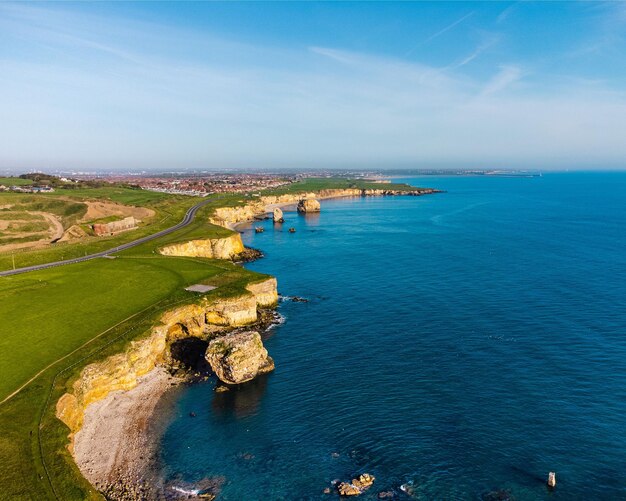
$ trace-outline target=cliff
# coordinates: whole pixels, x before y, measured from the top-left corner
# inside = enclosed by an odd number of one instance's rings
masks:
[[[354,189],[327,189],[316,192],[304,192],[291,194],[264,196],[255,199],[240,207],[225,207],[216,209],[210,221],[214,224],[229,228],[238,223],[253,220],[256,216],[267,213],[272,206],[296,204],[302,200],[314,198],[318,200],[343,197],[384,196],[392,196],[403,195],[418,196],[435,193],[438,191],[428,188],[419,188],[409,191],[405,191],[385,189]]]
[[[235,327],[253,324],[258,320],[258,308],[276,305],[277,300],[276,279],[271,278],[266,280],[248,285],[247,292],[238,297],[223,299],[215,299],[203,298],[199,303],[181,306],[166,312],[161,316],[159,325],[153,328],[147,337],[129,343],[127,349],[123,352],[87,366],[83,369],[69,391],[57,402],[56,416],[70,428],[70,440],[82,426],[85,408],[116,390],[130,390],[136,386],[140,377],[148,373],[158,365],[169,365],[174,363],[170,348],[173,342],[185,338],[194,337],[206,340],[218,336]]]
[[[164,255],[175,256],[200,257],[218,259],[233,259],[244,252],[245,248],[241,239],[240,234],[235,233],[227,237],[210,239],[202,239],[194,240],[178,244],[172,244],[159,249],[159,252]]]

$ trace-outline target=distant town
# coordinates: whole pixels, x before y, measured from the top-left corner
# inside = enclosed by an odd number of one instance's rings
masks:
[[[181,194],[201,197],[218,193],[247,193],[280,187],[308,177],[344,177],[354,179],[365,179],[380,182],[396,177],[431,176],[511,176],[520,177],[541,176],[538,171],[482,170],[399,170],[373,171],[344,170],[277,172],[250,173],[244,172],[169,172],[157,173],[135,172],[71,172],[57,171],[52,174],[45,174],[38,172],[23,174],[18,177],[0,177],[0,191],[7,191],[25,193],[47,193],[55,191],[55,187],[76,188],[88,186],[112,184],[123,185],[133,188],[173,194]]]

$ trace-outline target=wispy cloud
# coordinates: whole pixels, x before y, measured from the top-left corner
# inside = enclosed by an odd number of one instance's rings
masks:
[[[2,16],[0,59],[0,107],[4,119],[0,123],[0,167],[225,167],[439,165],[531,166],[539,162],[556,164],[617,162],[626,157],[623,134],[626,129],[626,96],[622,89],[610,90],[605,83],[555,79],[551,74],[536,75],[535,68],[521,62],[494,65],[489,73],[469,72],[468,64],[493,46],[488,38],[455,66],[443,71],[435,66],[381,55],[322,45],[301,48],[254,45],[201,32],[181,31],[165,26],[72,15],[72,21],[22,5],[23,16]],[[33,26],[41,30],[36,41],[25,36]],[[61,54],[52,58],[39,45],[46,44]],[[29,49],[29,58],[17,53]]]
[[[504,66],[501,66],[498,73],[486,83],[481,93],[482,96],[486,96],[500,92],[504,90],[511,85],[521,79],[523,74],[520,67],[511,65]]]
[[[450,24],[446,26],[438,31],[434,33],[421,42],[416,46],[409,50],[404,56],[409,56],[416,50],[421,46],[425,45],[429,43],[440,36],[451,30],[460,24],[467,19],[474,15],[473,11],[464,15]]]
[[[496,19],[496,23],[501,23],[508,19],[511,14],[517,9],[519,2],[514,2],[514,3],[505,8],[498,16]]]
[[[462,59],[457,63],[451,65],[450,68],[459,68],[468,64],[477,58],[486,51],[497,44],[499,40],[499,36],[492,36],[480,43],[472,52]]]

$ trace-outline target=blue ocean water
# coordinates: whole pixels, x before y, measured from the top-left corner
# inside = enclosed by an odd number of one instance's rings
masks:
[[[320,215],[301,216],[289,211],[282,229],[266,221],[264,234],[245,231],[244,242],[265,252],[265,257],[248,267],[277,276],[281,294],[307,297],[308,303],[283,302],[279,308],[287,322],[272,330],[265,343],[276,364],[275,372],[231,392],[215,394],[212,381],[192,386],[181,392],[174,419],[162,440],[162,458],[168,474],[193,481],[209,476],[225,476],[220,500],[278,500],[333,499],[322,491],[334,479],[347,480],[364,471],[376,475],[375,485],[358,499],[375,499],[379,491],[394,490],[398,499],[412,499],[398,488],[409,482],[415,500],[485,499],[626,499],[626,174],[575,173],[533,177],[427,177],[404,180],[413,184],[444,189],[446,193],[420,197],[364,198],[323,201]],[[545,484],[549,470],[557,472],[557,489],[549,492]]]

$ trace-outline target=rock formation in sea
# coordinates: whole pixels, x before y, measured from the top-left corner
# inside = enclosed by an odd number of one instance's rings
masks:
[[[230,384],[240,384],[251,380],[260,374],[272,371],[274,367],[274,362],[263,345],[260,335],[257,331],[248,331],[244,332],[235,332],[210,341],[205,356],[212,369],[221,381]]]
[[[338,493],[342,496],[355,496],[359,495],[373,485],[375,477],[367,473],[365,473],[349,482],[342,482],[337,485]]]
[[[280,208],[276,207],[273,211],[273,219],[275,223],[283,223],[284,221],[283,212]]]
[[[298,212],[305,213],[320,212],[321,207],[319,201],[313,198],[306,198],[299,201],[297,208]]]

